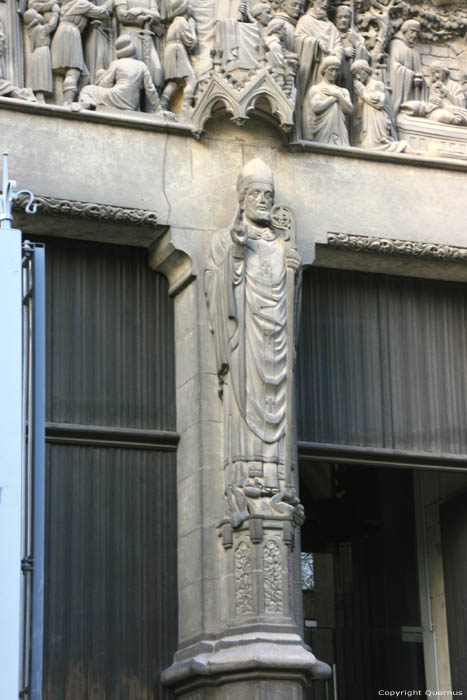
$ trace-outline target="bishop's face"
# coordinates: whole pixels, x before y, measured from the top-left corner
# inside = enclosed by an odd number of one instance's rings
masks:
[[[245,216],[251,221],[259,225],[265,226],[270,223],[270,214],[274,199],[274,193],[271,185],[263,183],[254,183],[248,187],[245,195],[243,204]]]

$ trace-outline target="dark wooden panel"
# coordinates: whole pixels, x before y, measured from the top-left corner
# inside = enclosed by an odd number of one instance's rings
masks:
[[[452,687],[453,691],[462,691],[463,697],[467,695],[467,591],[466,583],[467,579],[467,493],[466,492],[440,505],[440,513],[446,606]]]
[[[304,275],[302,317],[298,358],[299,418],[299,438],[305,441],[367,446],[448,454],[467,454],[467,291],[465,285],[436,281],[313,268]]]
[[[175,416],[173,311],[166,280],[149,269],[146,250],[116,246],[101,246],[72,241],[49,239],[46,244],[48,345],[47,350],[47,420],[52,422],[153,429],[175,429]]]
[[[171,664],[177,641],[176,520],[175,454],[152,451],[50,445],[48,449],[46,605],[44,700],[168,700],[173,695],[159,685],[158,674]]]

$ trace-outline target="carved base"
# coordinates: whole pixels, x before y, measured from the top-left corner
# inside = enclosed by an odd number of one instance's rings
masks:
[[[328,678],[331,674],[330,667],[317,659],[297,633],[271,632],[247,632],[225,636],[216,641],[205,641],[176,653],[173,665],[162,674],[162,683],[174,688],[176,694],[187,700],[192,697],[197,697],[195,689],[202,699],[243,698],[250,700],[264,697],[268,700],[287,698],[302,698],[304,689],[314,680]],[[261,694],[267,689],[269,694]],[[290,695],[283,695],[287,691]]]
[[[291,516],[254,516],[248,518],[237,528],[233,530],[229,519],[219,524],[219,535],[222,539],[223,573],[220,594],[222,617],[220,624],[223,634],[217,638],[205,640],[181,649],[176,653],[173,665],[163,673],[162,682],[174,688],[177,695],[188,699],[197,698],[196,691],[202,700],[221,699],[278,700],[303,697],[303,690],[312,680],[328,678],[331,674],[329,666],[316,658],[299,634],[294,618],[296,603],[295,596],[301,593],[294,584],[294,522]]]

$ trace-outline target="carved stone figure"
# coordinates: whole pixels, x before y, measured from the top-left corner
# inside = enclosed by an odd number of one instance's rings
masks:
[[[202,80],[205,75],[209,74],[212,68],[212,59],[211,52],[215,40],[216,30],[216,0],[197,0],[191,7],[193,17],[196,24],[197,44],[190,57],[193,66],[198,77],[198,81]]]
[[[344,55],[344,49],[339,32],[328,18],[327,13],[328,0],[314,0],[304,16],[299,19],[295,35],[295,50],[299,58],[299,67],[297,73],[297,125],[304,138],[309,138],[309,135],[305,135],[306,126],[313,117],[310,113],[311,104],[309,98],[309,90],[320,81],[320,68],[323,60],[328,56],[334,55],[340,65]]]
[[[29,0],[28,5],[28,9],[34,10],[43,16],[45,24],[55,19],[57,24],[60,13],[60,6],[57,0]],[[23,17],[24,20],[24,14]]]
[[[286,42],[288,50],[293,51],[295,32],[298,20],[303,11],[303,0],[280,0],[278,10],[275,16],[284,20],[286,24],[286,28],[287,32],[286,37]]]
[[[56,4],[56,11],[50,13],[50,18],[47,22],[44,16],[35,10],[31,9],[27,10],[23,18],[29,37],[29,56],[27,57],[26,78],[26,86],[32,89],[39,102],[45,103],[45,96],[50,97],[53,93],[53,82],[51,56],[50,52],[51,34],[57,26],[59,17],[58,8]]]
[[[351,70],[352,61],[363,59],[369,61],[369,54],[365,46],[364,39],[358,30],[352,26],[352,11],[350,7],[346,5],[340,5],[336,11],[335,23],[341,39],[344,50],[344,54],[341,66],[341,72],[339,80],[339,84],[347,89],[353,98],[353,80]]]
[[[231,230],[217,233],[213,238],[209,265],[205,274],[205,286],[210,322],[216,345],[217,368],[224,408],[224,449],[225,489],[234,527],[238,527],[250,513],[282,513],[296,510],[301,515],[296,497],[286,489],[285,447],[286,417],[287,370],[293,360],[287,340],[287,267],[292,263],[298,268],[299,261],[271,221],[271,212],[274,202],[274,184],[272,172],[261,160],[255,159],[247,164],[240,174],[237,183],[238,207]]]
[[[265,31],[265,38],[267,50],[266,58],[271,74],[287,95],[291,97],[295,91],[294,86],[295,75],[298,63],[298,57],[292,52],[288,50],[287,39],[287,29],[285,21],[280,17],[275,17],[268,25]]]
[[[401,105],[401,112],[416,117],[424,117],[435,122],[457,126],[467,126],[467,110],[464,106],[464,96],[460,84],[450,79],[450,71],[439,62],[434,62],[430,68],[431,74],[431,81],[428,101],[409,101]]]
[[[309,103],[306,120],[303,124],[303,130],[304,138],[325,143],[344,146],[349,146],[349,139],[345,116],[352,114],[353,108],[349,91],[336,85],[340,67],[340,60],[334,56],[329,56],[324,59],[321,69],[322,80],[317,84],[312,86],[306,98]]]
[[[273,18],[273,13],[271,7],[267,3],[263,2],[258,2],[252,6],[251,11],[252,16],[256,22],[259,29],[264,33],[265,29]]]
[[[107,69],[114,57],[113,46],[115,38],[113,17],[111,16],[106,19],[94,19],[89,22],[86,31],[84,39],[84,51],[85,61],[89,74],[90,83],[95,83],[100,72]],[[95,4],[99,6],[105,3],[107,0],[95,0]]]
[[[156,0],[114,0],[114,5],[120,26],[120,32],[131,35],[136,48],[136,58],[143,61],[149,69],[152,79],[157,88],[161,88],[163,84],[163,71],[154,40],[155,32],[160,24],[160,15]]]
[[[393,114],[396,118],[402,103],[416,99],[424,101],[425,95],[425,84],[419,52],[415,46],[420,28],[420,23],[415,20],[407,20],[402,25],[400,30],[395,36],[391,43],[390,50],[390,80],[392,91]]]
[[[162,104],[165,109],[169,108],[170,101],[179,84],[183,84],[183,114],[188,114],[192,105],[197,86],[197,77],[190,60],[189,54],[195,48],[197,41],[195,22],[191,14],[188,0],[170,0],[168,15],[171,22],[167,32],[163,64],[167,83],[164,89],[162,97]]]
[[[145,63],[135,58],[136,50],[130,35],[121,35],[115,43],[117,58],[100,77],[97,84],[84,87],[81,91],[79,101],[84,108],[94,109],[98,106],[111,107],[122,110],[139,111],[140,105],[141,91],[144,91],[154,111],[158,112],[160,108],[159,98],[151,76]]]
[[[87,77],[88,73],[84,58],[81,35],[89,19],[107,18],[109,14],[109,5],[105,3],[99,7],[89,0],[64,0],[60,9],[60,22],[52,40],[52,68],[59,75],[63,76],[63,104],[71,104],[78,91],[78,84],[82,75]]]
[[[220,21],[217,26],[217,43],[221,48],[223,68],[228,72],[244,72],[244,76],[238,75],[238,81],[246,78],[248,73],[259,68],[265,52],[263,35],[256,22],[251,22],[250,16],[241,14],[239,20],[227,19]]]
[[[24,100],[32,102],[37,102],[37,99],[29,88],[19,88],[6,78],[5,56],[6,50],[6,35],[3,23],[0,21],[0,96]]]
[[[373,77],[372,70],[367,61],[361,59],[354,62],[351,69],[354,80],[355,105],[353,119],[355,140],[354,145],[364,148],[381,150],[393,152],[403,152],[414,153],[406,141],[397,141],[392,120],[392,115],[385,84]]]
[[[265,39],[268,50],[266,55],[267,61],[272,70],[277,77],[284,73],[285,57],[286,46],[285,45],[287,31],[285,22],[280,18],[274,18],[267,26],[265,34]]]

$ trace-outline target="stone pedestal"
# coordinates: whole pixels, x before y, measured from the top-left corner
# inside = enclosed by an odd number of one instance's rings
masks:
[[[216,638],[203,640],[178,651],[172,666],[163,675],[164,682],[176,687],[177,695],[188,700],[233,699],[278,700],[303,697],[303,690],[313,679],[326,678],[331,671],[327,665],[317,660],[300,636],[294,618],[297,591],[293,577],[294,525],[292,518],[252,516],[234,531],[229,520],[221,522],[218,529],[223,551],[221,555],[221,622],[224,632]]]

